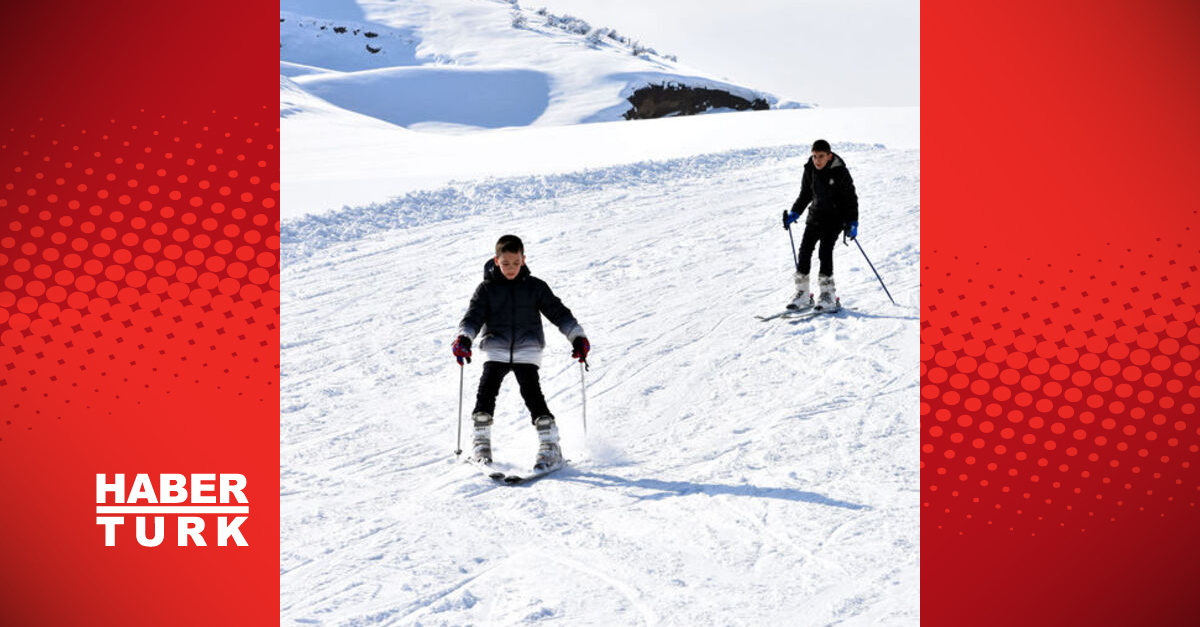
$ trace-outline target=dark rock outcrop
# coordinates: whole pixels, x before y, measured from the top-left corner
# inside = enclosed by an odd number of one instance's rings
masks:
[[[692,115],[713,109],[754,110],[769,110],[769,105],[765,100],[760,98],[750,101],[722,90],[674,85],[650,85],[637,90],[628,100],[633,107],[623,115],[626,120],[657,118],[674,115]]]

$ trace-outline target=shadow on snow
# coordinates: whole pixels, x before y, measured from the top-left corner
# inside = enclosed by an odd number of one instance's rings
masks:
[[[750,485],[728,485],[647,479],[630,479],[618,476],[577,470],[573,470],[567,473],[560,473],[560,480],[582,483],[599,487],[614,487],[644,490],[649,493],[642,495],[631,495],[640,500],[657,500],[670,497],[702,494],[710,496],[725,495],[748,497],[771,498],[853,510],[871,510],[870,506],[836,499],[818,493],[787,488],[773,488]]]

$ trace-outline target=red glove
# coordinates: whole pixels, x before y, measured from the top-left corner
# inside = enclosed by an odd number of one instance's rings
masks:
[[[471,349],[471,339],[465,336],[460,336],[452,343],[452,349],[453,353],[456,358],[459,365],[463,364],[465,359],[466,363],[470,363],[472,354]]]
[[[590,344],[586,337],[578,337],[572,342],[573,351],[571,356],[581,362],[586,362],[587,356],[590,350]]]

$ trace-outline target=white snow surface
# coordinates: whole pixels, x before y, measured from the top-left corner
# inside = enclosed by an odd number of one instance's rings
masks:
[[[282,213],[284,220],[387,201],[414,191],[442,187],[456,181],[498,177],[566,174],[586,169],[685,158],[700,154],[808,143],[823,136],[835,144],[881,144],[894,149],[920,149],[920,108],[809,109],[747,112],[550,127],[517,128],[449,135],[432,135],[390,125],[364,115],[345,112],[304,91],[285,91],[281,86],[282,178]]]
[[[656,158],[612,163],[610,154],[576,143],[570,170],[477,178],[471,164],[444,173],[455,178],[337,210],[284,216],[281,381],[281,625],[464,625],[675,626],[914,625],[919,621],[918,384],[920,157],[918,140],[886,145],[904,132],[861,111],[843,113],[843,125],[885,131],[854,144],[829,135],[854,175],[862,205],[860,239],[900,305],[891,305],[856,247],[836,246],[838,288],[848,312],[794,324],[753,318],[778,311],[790,297],[792,262],[779,214],[794,201],[812,133],[796,141],[798,125],[757,146],[683,141],[671,156],[654,150],[684,119],[570,127],[595,134],[531,136],[547,128],[488,135],[498,142],[578,141],[633,127],[628,154]],[[569,468],[528,486],[500,486],[454,458],[460,375],[448,345],[496,239],[506,232],[523,237],[530,267],[571,308],[592,341],[584,436],[580,372],[566,340],[546,324],[548,347],[541,371],[542,386],[559,424]],[[537,437],[511,376],[498,401],[493,447],[498,463],[517,469],[533,463]],[[799,111],[720,116],[727,134],[764,139],[756,126]],[[328,195],[357,199],[354,171],[331,158]],[[331,150],[351,150],[375,121],[336,115],[350,135],[330,135]],[[377,171],[420,169],[419,150],[376,153]],[[476,361],[465,368],[464,443],[481,365]],[[322,102],[292,92],[293,105],[319,110]],[[394,128],[396,140],[428,141],[424,134]],[[333,152],[306,155],[317,162]]]
[[[371,0],[330,2],[325,6],[313,0],[281,0],[280,44],[281,74],[295,80],[295,85],[345,109],[374,117],[396,125],[432,132],[475,130],[523,126],[546,126],[620,120],[630,106],[626,99],[642,86],[670,84],[719,89],[751,101],[761,99],[775,107],[804,107],[809,105],[779,99],[769,93],[711,77],[600,25],[537,12],[503,0]]]

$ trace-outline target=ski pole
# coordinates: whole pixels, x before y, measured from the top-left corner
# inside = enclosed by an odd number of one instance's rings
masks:
[[[465,366],[460,362],[460,389],[458,409],[458,424],[456,446],[455,452],[456,458],[460,456],[462,451],[461,446],[462,420],[463,385],[465,374]]]
[[[883,289],[893,304],[896,305],[896,303],[892,297],[880,275],[873,265],[860,244],[856,238],[853,240],[856,244],[879,281]]]
[[[585,368],[584,362],[580,361],[580,368],[581,391],[582,403],[582,413],[583,431],[586,440],[587,431],[586,412],[586,388],[584,372]]]
[[[789,236],[790,244],[790,248],[794,261],[794,268],[798,271],[799,266],[798,262],[798,258],[794,241],[794,237],[790,228],[790,225],[788,225],[787,229]],[[785,209],[784,213],[785,219],[788,212]]]

